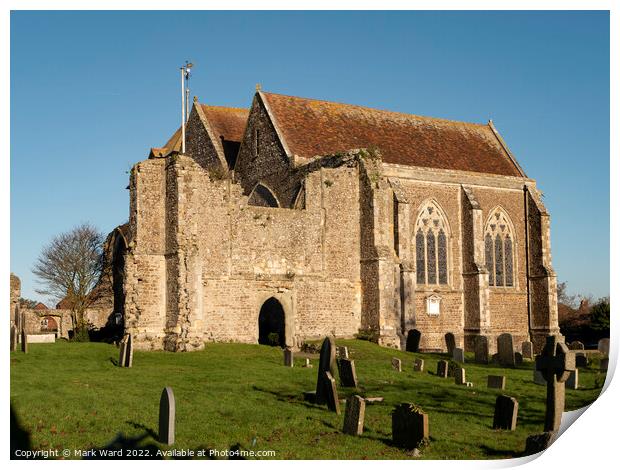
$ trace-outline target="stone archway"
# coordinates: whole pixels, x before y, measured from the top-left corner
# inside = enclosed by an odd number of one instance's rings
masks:
[[[284,347],[286,344],[286,321],[285,312],[283,307],[279,300],[274,297],[269,297],[263,304],[260,310],[258,321],[258,326],[259,332],[258,339],[258,343],[268,345]]]

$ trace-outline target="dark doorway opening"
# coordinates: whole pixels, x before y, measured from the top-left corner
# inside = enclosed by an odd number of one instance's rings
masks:
[[[285,340],[285,317],[283,307],[277,299],[271,297],[265,302],[261,308],[259,316],[259,344],[284,347],[286,343]]]

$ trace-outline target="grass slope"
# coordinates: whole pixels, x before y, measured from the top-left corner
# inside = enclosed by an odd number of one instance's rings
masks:
[[[235,445],[251,450],[275,450],[278,459],[409,459],[412,453],[391,446],[391,409],[400,402],[413,402],[429,414],[431,444],[422,451],[421,459],[466,459],[509,458],[522,453],[527,435],[543,431],[545,387],[532,383],[532,362],[512,370],[466,363],[467,380],[475,383],[473,388],[456,386],[451,379],[441,379],[432,374],[443,355],[406,353],[380,347],[373,343],[356,340],[341,340],[338,345],[347,345],[355,362],[360,385],[357,393],[365,397],[384,396],[385,402],[366,406],[365,432],[360,438],[341,434],[343,415],[337,416],[324,407],[303,402],[302,392],[315,388],[318,361],[313,359],[314,369],[302,368],[303,359],[296,359],[295,368],[284,368],[282,350],[265,346],[242,344],[207,344],[204,351],[188,353],[135,352],[133,369],[119,368],[112,363],[119,358],[115,346],[99,343],[80,343],[32,344],[27,355],[11,352],[11,402],[21,425],[30,433],[33,449],[64,448],[84,449],[105,446],[119,433],[134,437],[149,429],[157,432],[159,397],[164,386],[171,386],[175,393],[177,414],[175,449],[228,449]],[[593,368],[580,370],[580,389],[566,391],[566,410],[577,409],[595,401],[605,377]],[[496,395],[504,392],[519,401],[517,431],[496,431],[491,428]],[[507,389],[503,392],[485,388],[488,374],[507,375]],[[412,372],[413,358],[425,358],[425,373]],[[393,356],[403,359],[403,372],[392,371],[390,361]],[[339,387],[340,399],[357,392]]]

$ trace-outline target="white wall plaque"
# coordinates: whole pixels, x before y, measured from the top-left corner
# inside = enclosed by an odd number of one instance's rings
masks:
[[[436,316],[440,314],[440,309],[441,297],[440,297],[436,295],[432,295],[428,297],[427,298],[427,314],[430,315]]]

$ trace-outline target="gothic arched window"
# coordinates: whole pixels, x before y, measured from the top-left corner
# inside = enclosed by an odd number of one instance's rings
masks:
[[[502,209],[498,208],[492,211],[485,228],[485,265],[489,273],[489,286],[512,287],[514,284],[514,263],[513,252],[514,236],[510,220],[505,212]]]
[[[416,274],[417,284],[430,285],[448,285],[448,253],[449,229],[443,213],[434,202],[428,202],[423,205],[416,222],[415,229],[415,240]]]
[[[280,207],[277,199],[272,191],[268,187],[260,183],[255,186],[250,195],[248,200],[248,204],[253,206],[274,207]]]

